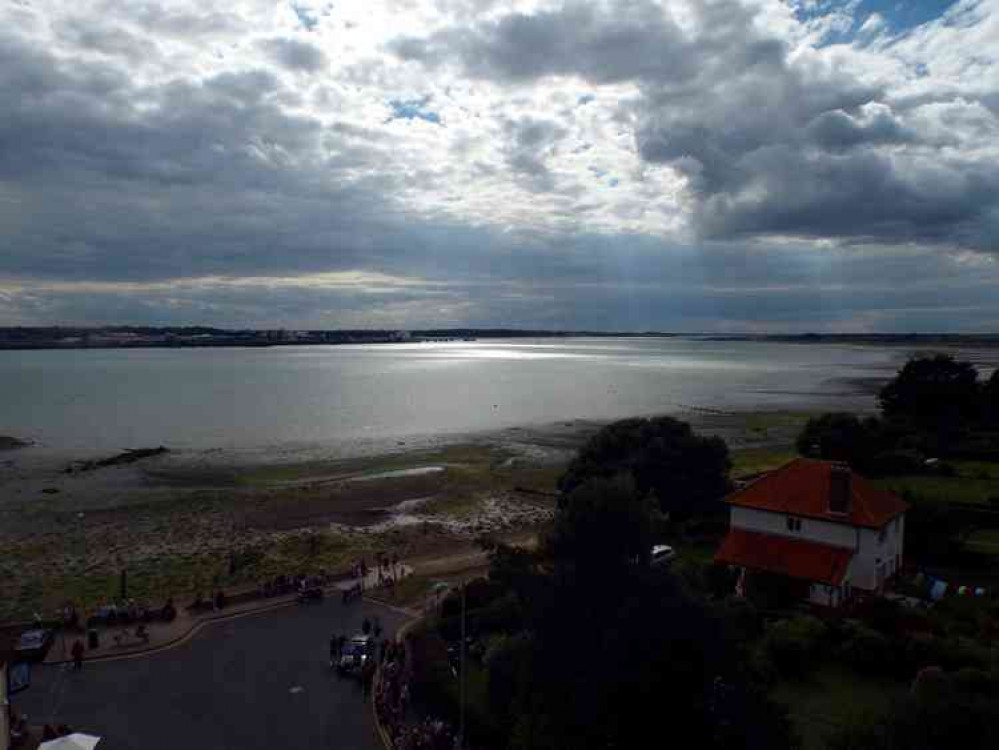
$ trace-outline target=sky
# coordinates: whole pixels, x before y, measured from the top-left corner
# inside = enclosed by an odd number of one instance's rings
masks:
[[[999,0],[505,0],[0,0],[0,325],[209,325],[263,328],[364,328],[481,327],[728,332],[999,332]]]

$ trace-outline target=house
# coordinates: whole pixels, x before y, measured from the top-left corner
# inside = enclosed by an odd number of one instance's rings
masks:
[[[759,570],[788,577],[798,583],[803,598],[820,605],[835,607],[848,600],[856,589],[872,592],[882,592],[885,582],[903,566],[905,515],[908,505],[892,493],[877,488],[841,463],[798,458],[729,495],[730,524],[728,533],[715,557],[716,561],[741,568],[747,577]]]

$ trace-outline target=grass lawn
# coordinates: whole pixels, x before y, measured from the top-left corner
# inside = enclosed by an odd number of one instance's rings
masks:
[[[987,529],[974,532],[969,539],[967,543],[967,548],[971,551],[981,554],[999,557],[999,529]]]
[[[797,457],[797,452],[791,447],[785,448],[751,448],[732,451],[730,455],[733,466],[730,472],[730,476],[736,479],[775,469]]]
[[[908,490],[922,497],[939,502],[960,502],[987,505],[990,497],[999,495],[999,481],[991,479],[981,479],[958,475],[954,477],[912,475],[882,478],[874,481],[877,486],[899,493]]]
[[[950,462],[955,468],[959,476],[966,478],[990,480],[999,484],[999,463],[982,461],[972,461],[958,460]]]
[[[770,696],[788,708],[793,727],[801,738],[803,750],[823,750],[825,737],[835,728],[851,723],[861,717],[886,711],[894,699],[903,694],[909,687],[903,683],[865,678],[839,666],[830,664],[822,667],[806,681],[788,681],[779,683]]]

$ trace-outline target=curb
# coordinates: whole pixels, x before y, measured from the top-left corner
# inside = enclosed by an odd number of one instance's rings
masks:
[[[182,644],[188,640],[204,627],[215,623],[265,613],[289,606],[296,603],[294,599],[286,601],[278,602],[262,607],[236,612],[207,617],[196,621],[185,631],[174,638],[152,647],[118,654],[106,654],[84,658],[84,663],[92,663],[113,661],[150,656],[173,648]],[[70,660],[65,660],[44,662],[41,666],[62,666],[74,663]]]
[[[272,611],[297,603],[297,598],[291,598],[244,610],[205,616],[194,621],[192,625],[184,632],[174,638],[152,647],[140,649],[118,654],[107,654],[85,658],[84,662],[94,662],[111,661],[153,655],[182,644],[188,640],[203,627],[212,623],[235,619]],[[64,660],[43,662],[43,666],[59,666],[73,663],[71,659]],[[336,585],[324,589],[324,596],[331,596],[340,590]],[[371,600],[375,603],[385,606],[392,606],[376,600]]]
[[[213,623],[269,612],[298,603],[297,599],[294,597],[241,611],[208,616],[197,619],[186,631],[169,640],[154,646],[116,654],[106,654],[84,658],[85,663],[106,662],[153,655],[181,645],[192,637],[202,628]],[[393,605],[375,597],[363,596],[362,600],[385,607],[411,618],[420,616],[417,612]],[[72,659],[42,662],[39,666],[63,666],[74,663]],[[331,597],[341,591],[337,583],[324,588],[324,597]]]

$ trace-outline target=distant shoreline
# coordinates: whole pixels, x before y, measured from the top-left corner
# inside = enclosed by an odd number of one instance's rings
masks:
[[[164,348],[264,348],[284,346],[315,346],[377,344],[404,344],[470,342],[482,339],[561,338],[587,337],[618,338],[673,338],[683,334],[646,332],[541,331],[514,329],[429,329],[390,331],[386,330],[234,330],[197,327],[179,328],[113,327],[91,329],[71,328],[0,328],[0,350],[46,350]]]
[[[0,351],[165,348],[264,348],[290,346],[317,346],[467,342],[482,340],[542,338],[681,338],[711,342],[727,342],[871,345],[917,347],[948,346],[999,348],[999,334],[858,334],[842,333],[820,334],[718,334],[646,331],[642,332],[503,329],[425,329],[402,331],[374,330],[310,330],[294,331],[234,330],[199,327],[179,328],[125,327],[87,328],[0,328]]]

